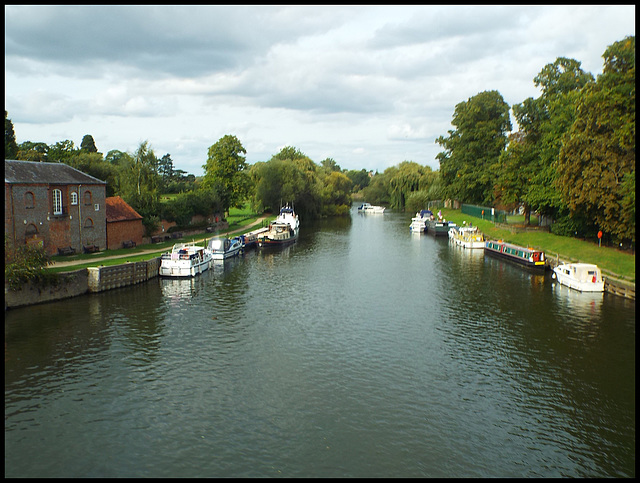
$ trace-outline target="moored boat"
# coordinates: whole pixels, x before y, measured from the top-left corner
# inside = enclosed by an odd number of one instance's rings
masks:
[[[430,219],[426,221],[426,233],[435,237],[442,236],[448,236],[449,230],[457,228],[457,224],[453,222],[447,221],[444,219]]]
[[[175,244],[170,252],[165,253],[161,257],[161,263],[159,269],[159,276],[180,277],[193,277],[211,268],[213,261],[212,252],[206,248],[197,245],[193,242],[183,243]]]
[[[422,210],[417,212],[415,217],[413,217],[410,225],[410,229],[412,233],[426,233],[426,221],[432,217],[433,213],[429,210]]]
[[[270,229],[267,227],[263,227],[256,230],[240,235],[243,244],[243,248],[251,248],[256,246],[259,235],[260,235],[268,231]]]
[[[584,292],[604,292],[604,280],[600,270],[597,265],[584,263],[569,263],[556,266],[553,270],[552,279],[556,280],[561,284],[574,289]]]
[[[463,226],[461,227],[454,228],[449,231],[449,237],[455,244],[464,248],[475,249],[485,249],[485,244],[484,235],[479,231],[477,227],[471,226]]]
[[[214,260],[222,260],[236,256],[239,254],[243,247],[243,242],[241,237],[235,237],[231,238],[214,238],[208,241],[208,248],[211,252]]]
[[[370,203],[364,202],[357,209],[359,213],[379,214],[383,214],[385,210],[385,208],[381,206],[371,205]]]
[[[299,219],[293,208],[286,206],[281,209],[278,216],[269,226],[267,230],[257,235],[257,243],[259,247],[285,246],[296,242],[299,232]]]
[[[484,251],[485,255],[489,255],[511,261],[528,268],[545,271],[547,265],[547,261],[543,251],[530,248],[522,247],[504,242],[500,240],[489,240],[485,242]]]

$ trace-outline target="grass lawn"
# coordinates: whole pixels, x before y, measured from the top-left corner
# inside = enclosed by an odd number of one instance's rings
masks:
[[[464,221],[470,222],[477,226],[489,239],[499,239],[522,246],[527,246],[544,250],[548,258],[558,258],[562,261],[569,261],[591,263],[598,265],[606,275],[635,283],[635,254],[608,247],[601,247],[591,242],[568,237],[555,235],[547,232],[535,231],[513,233],[509,230],[497,228],[493,222],[473,217],[458,210],[448,209],[442,209],[443,216],[447,219],[456,222],[459,226]],[[523,222],[523,217],[508,217],[509,223],[519,223]]]

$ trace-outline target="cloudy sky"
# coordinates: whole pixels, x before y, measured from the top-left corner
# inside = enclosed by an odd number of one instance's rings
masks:
[[[582,62],[582,68],[596,76],[603,70],[602,54],[609,45],[635,33],[635,6],[567,6],[16,6],[5,6],[5,107],[14,126],[17,142],[31,141],[52,144],[69,138],[78,148],[84,135],[91,134],[102,154],[114,149],[133,153],[143,141],[148,140],[157,157],[170,153],[176,168],[201,176],[209,147],[228,133],[237,137],[245,148],[248,163],[268,160],[284,146],[294,146],[318,163],[329,157],[345,169],[383,170],[407,159],[438,170],[436,138],[450,131],[455,105],[483,91],[498,90],[510,106],[541,94],[532,81],[545,65],[565,56]]]

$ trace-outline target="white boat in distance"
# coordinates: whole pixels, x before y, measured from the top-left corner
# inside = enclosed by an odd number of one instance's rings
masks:
[[[166,253],[161,256],[161,264],[159,268],[159,275],[171,277],[192,277],[205,271],[211,267],[213,263],[213,259],[212,252],[206,248],[197,245],[193,242],[183,243],[175,244],[170,252]]]
[[[560,265],[553,269],[552,278],[556,280],[561,284],[583,292],[604,292],[604,281],[600,270],[597,265],[584,263],[569,263]]]
[[[214,238],[209,240],[207,248],[211,251],[213,260],[222,260],[236,256],[239,254],[243,247],[243,241],[241,237],[236,237],[232,238]]]
[[[358,207],[358,212],[361,213],[367,213],[380,214],[384,213],[385,208],[381,206],[370,205],[372,204],[365,202],[363,204]]]

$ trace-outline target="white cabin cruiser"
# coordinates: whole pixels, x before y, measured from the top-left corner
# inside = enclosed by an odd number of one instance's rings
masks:
[[[372,205],[369,203],[365,202],[357,208],[358,212],[361,213],[384,214],[385,208],[381,206]]]
[[[597,265],[584,263],[568,263],[556,266],[553,270],[552,278],[558,281],[559,283],[582,292],[604,292],[604,281],[600,270]]]
[[[180,243],[174,245],[171,252],[166,253],[161,256],[161,264],[159,268],[159,275],[171,277],[192,277],[205,271],[211,267],[213,263],[213,257],[211,251],[201,246],[197,246],[193,241],[189,243]]]
[[[239,254],[243,247],[243,241],[241,237],[236,237],[232,238],[214,238],[208,241],[208,248],[211,252],[214,260],[222,260],[236,256]]]

